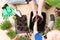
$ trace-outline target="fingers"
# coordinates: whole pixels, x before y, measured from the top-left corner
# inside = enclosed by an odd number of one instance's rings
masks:
[[[33,22],[37,21],[36,20],[36,16],[33,16],[32,19]]]
[[[35,15],[33,19],[32,17],[32,21],[35,22],[36,20],[37,19],[43,21],[43,16],[41,16],[37,14],[36,17]]]
[[[35,23],[37,23],[38,19],[36,19]]]
[[[38,15],[40,16],[42,21],[43,21],[43,16],[42,15]]]

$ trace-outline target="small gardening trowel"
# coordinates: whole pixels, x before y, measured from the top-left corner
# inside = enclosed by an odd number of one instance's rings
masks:
[[[16,14],[20,17],[22,17],[21,11],[16,7],[15,11],[14,9],[15,14]]]

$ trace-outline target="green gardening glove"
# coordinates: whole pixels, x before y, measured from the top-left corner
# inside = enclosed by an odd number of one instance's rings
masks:
[[[3,9],[2,14],[3,19],[7,19],[9,17],[13,15],[13,8],[12,8],[8,6],[7,7]]]

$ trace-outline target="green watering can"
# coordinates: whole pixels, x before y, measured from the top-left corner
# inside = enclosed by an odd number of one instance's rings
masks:
[[[3,12],[2,10],[2,15],[3,19],[7,19],[9,17],[13,15],[13,8],[9,6],[6,4],[5,4],[3,8],[2,6]]]

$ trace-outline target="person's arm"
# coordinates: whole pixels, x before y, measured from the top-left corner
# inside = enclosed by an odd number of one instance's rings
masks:
[[[37,7],[35,0],[31,0],[29,3],[31,4],[32,10],[34,14],[34,17],[36,15]]]
[[[43,18],[41,14],[43,5],[44,4],[44,0],[39,0],[38,5],[38,15],[42,17]]]
[[[33,31],[33,33],[36,33],[37,31],[37,19],[34,24]]]
[[[38,5],[38,14],[41,15],[42,9],[44,2],[44,0],[39,0]]]

